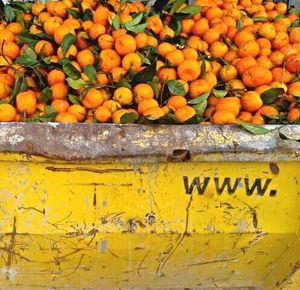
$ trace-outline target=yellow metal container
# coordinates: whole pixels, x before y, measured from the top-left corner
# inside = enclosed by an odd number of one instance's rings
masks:
[[[52,287],[105,289],[126,288],[134,289],[155,288],[230,289],[300,289],[300,146],[300,128],[296,126],[280,127],[273,126],[270,134],[263,136],[253,136],[234,127],[198,126],[154,126],[114,125],[0,124],[0,253],[0,288],[31,289]]]

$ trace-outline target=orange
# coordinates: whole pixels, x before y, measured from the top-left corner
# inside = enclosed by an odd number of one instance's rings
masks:
[[[70,113],[75,116],[78,121],[78,122],[82,122],[85,118],[86,114],[86,109],[82,106],[78,104],[74,104],[72,105],[68,108],[67,112]]]
[[[25,91],[18,94],[17,93],[16,100],[16,107],[19,113],[25,113],[29,115],[35,113],[37,104],[37,100],[35,95],[33,91]]]
[[[94,88],[90,88],[84,96],[82,100],[82,103],[85,108],[90,109],[95,109],[100,106],[101,106],[104,100],[104,96],[103,96],[102,92]]]
[[[193,27],[195,23],[193,19],[185,18],[186,19],[182,19],[181,22],[182,29],[181,30],[181,35],[182,35],[186,37],[189,35],[190,35],[192,28]]]
[[[232,65],[226,65],[222,67],[219,72],[219,75],[222,81],[227,82],[236,78],[238,73],[236,68]]]
[[[57,83],[64,83],[66,78],[65,73],[60,70],[56,69],[54,69],[50,71],[47,76],[47,80],[50,87],[51,86]]]
[[[242,96],[241,100],[242,108],[246,111],[251,113],[256,112],[259,108],[263,106],[263,103],[259,93],[258,93],[255,91],[248,91]]]
[[[239,46],[244,42],[251,41],[255,40],[255,38],[253,34],[249,32],[245,31],[240,31],[239,33],[238,31],[234,38],[234,43],[238,46]]]
[[[274,66],[281,66],[284,62],[285,57],[284,53],[283,53],[279,51],[273,51],[269,57],[270,61],[272,62]]]
[[[65,25],[61,25],[56,29],[55,30],[53,34],[55,42],[58,44],[61,44],[64,38],[67,34],[71,34],[75,36],[75,32],[73,28],[69,28],[71,27]]]
[[[292,29],[290,33],[290,39],[291,43],[295,43],[300,42],[300,27],[296,27]]]
[[[142,66],[142,61],[140,57],[137,53],[129,53],[125,55],[122,61],[122,66],[126,71],[129,69],[133,70],[135,72],[141,71],[140,70]]]
[[[37,42],[34,49],[37,54],[41,54],[43,51],[43,53],[47,58],[47,56],[51,56],[54,52],[54,49],[52,44],[48,41],[44,40],[41,40]]]
[[[2,44],[4,42],[14,42],[15,38],[15,36],[10,30],[6,29],[2,30],[0,30],[0,44]]]
[[[198,60],[198,53],[196,49],[189,47],[182,49],[182,52],[185,60]]]
[[[53,12],[52,14],[56,16],[62,17],[62,18],[66,17],[67,13],[67,9],[68,9],[67,5],[63,2],[61,1],[57,1],[53,6]]]
[[[286,14],[287,12],[287,7],[286,3],[280,2],[275,5],[275,10],[280,14]]]
[[[273,81],[275,81],[283,83],[287,83],[292,79],[292,75],[291,74],[288,70],[284,70],[284,69],[280,67],[276,67],[271,70],[273,77]]]
[[[64,123],[77,123],[78,121],[76,117],[72,114],[68,112],[61,112],[63,113],[58,113],[56,117],[55,118],[55,122]]]
[[[194,108],[188,105],[177,109],[175,112],[175,116],[177,120],[179,123],[183,123],[187,121],[196,115],[196,112]]]
[[[2,54],[6,57],[10,58],[11,60],[15,60],[20,54],[20,49],[18,45],[16,43],[12,42],[4,42],[0,51],[0,54]]]
[[[195,23],[192,28],[191,31],[192,34],[196,36],[202,36],[207,29],[209,29],[209,24],[207,19],[206,18],[202,18],[196,22]]]
[[[115,42],[115,48],[118,54],[122,56],[123,56],[129,53],[135,52],[136,48],[136,43],[134,37],[128,34],[126,34],[117,38]]]
[[[8,74],[2,73],[0,73],[0,82],[3,82],[10,87],[13,87],[15,83],[15,78],[12,76]],[[1,92],[0,94],[1,95]],[[0,98],[2,99],[1,97]]]
[[[275,49],[279,49],[283,47],[285,45],[289,43],[289,35],[285,32],[278,32],[275,37],[272,41],[272,48]]]
[[[100,23],[97,23],[93,24],[90,28],[88,32],[90,37],[90,39],[94,40],[98,38],[99,36],[104,34],[106,33],[106,29],[104,25]]]
[[[173,80],[177,79],[177,74],[175,69],[173,68],[169,68],[163,67],[158,70],[157,75],[158,76],[161,83],[163,83],[167,81],[168,80]]]
[[[81,24],[79,20],[73,18],[70,18],[66,19],[63,23],[64,27],[65,26],[71,27],[69,28],[76,30],[74,29],[79,29],[81,26]]]
[[[265,68],[261,66],[257,65],[255,65],[248,68],[244,71],[242,76],[243,82],[247,87],[254,88],[265,84],[269,84],[272,80],[273,77],[271,72]]]
[[[150,108],[143,113],[143,116],[150,120],[157,120],[165,116],[165,111],[161,108],[157,107],[154,107]]]
[[[47,12],[41,12],[38,16],[38,21],[42,24],[50,17],[52,16]],[[36,3],[38,3],[37,1]]]
[[[258,32],[261,36],[270,40],[271,40],[276,36],[276,32],[274,27],[272,23],[265,23],[259,28]]]
[[[73,44],[71,44],[69,48],[67,50],[65,54],[62,53],[62,47],[60,46],[57,50],[57,55],[59,59],[66,58],[70,58],[70,57],[74,58],[76,57],[78,52],[77,47]]]
[[[196,98],[203,94],[204,93],[208,92],[211,90],[211,86],[210,85],[207,81],[202,79],[198,79],[190,83],[190,89],[189,94],[191,98]]]
[[[15,121],[16,114],[16,110],[11,104],[1,103],[0,106],[0,122],[10,122]]]
[[[188,38],[187,45],[187,46],[196,50],[196,51],[200,51],[204,50],[204,43],[201,39],[200,37],[196,36],[191,36]]]
[[[182,96],[171,96],[168,100],[167,104],[169,108],[170,107],[173,111],[175,111],[180,108],[184,107],[188,104],[187,103],[186,99]]]
[[[217,41],[212,44],[209,50],[212,56],[216,58],[220,58],[224,57],[224,55],[228,52],[228,48],[227,45],[221,42]]]
[[[67,111],[69,107],[69,105],[68,101],[60,99],[54,99],[51,103],[51,107],[53,107],[54,108],[56,112],[60,113],[64,112],[68,112]]]
[[[233,113],[235,117],[237,117],[240,111],[241,107],[241,103],[239,98],[235,97],[228,97],[224,98],[221,98],[216,105],[215,109],[217,110],[215,111],[226,111],[231,112]]]
[[[98,40],[98,44],[99,48],[103,49],[101,50],[108,49],[112,49],[114,46],[114,40],[112,36],[108,34],[103,34],[99,36]]]
[[[184,53],[183,55],[182,51],[178,49],[168,53],[165,57],[168,62],[174,67],[176,67],[183,62],[185,58],[184,57]]]
[[[8,84],[5,80],[0,80],[0,99],[4,99],[8,97],[10,92],[10,88]]]
[[[166,37],[168,37],[172,38],[176,35],[175,34],[174,30],[169,27],[166,27],[162,29],[159,34],[159,39],[162,41],[164,41]]]
[[[112,114],[112,119],[113,123],[119,124],[121,121],[121,117],[125,114],[129,113],[128,110],[124,109],[120,109],[116,111]]]
[[[286,57],[286,69],[291,73],[295,73],[299,71],[300,71],[300,54],[291,54]]]
[[[196,60],[183,60],[179,65],[177,69],[178,77],[183,80],[191,82],[191,81],[195,81],[200,75],[201,71],[201,68],[199,64]]]
[[[171,52],[175,51],[177,47],[172,44],[167,42],[163,42],[158,45],[157,50],[158,54],[164,57]]]
[[[259,56],[256,60],[257,60],[257,64],[269,70],[270,69],[274,66],[273,65],[272,63],[267,56],[261,55],[263,56]]]
[[[46,34],[50,35],[48,36],[53,36],[55,31],[61,26],[63,22],[61,18],[56,16],[52,17],[50,17],[45,20],[43,24],[43,28]]]
[[[159,106],[158,102],[154,99],[145,99],[141,101],[138,105],[138,113],[141,115],[145,114],[143,113],[145,112],[149,109],[155,107],[159,107]]]
[[[109,109],[108,110],[105,106],[101,106],[99,107],[95,110],[94,115],[97,121],[101,123],[105,123],[109,121],[111,119],[112,115],[112,114]]]
[[[130,89],[129,89],[125,87],[119,87],[114,91],[113,98],[114,100],[119,102],[122,105],[128,105],[132,103],[133,99],[133,95]]]
[[[239,74],[242,74],[245,70],[246,69],[251,66],[256,65],[256,59],[250,56],[248,57],[246,57],[241,59],[236,62],[235,66]]]
[[[79,65],[82,67],[89,65],[93,65],[95,61],[95,57],[93,53],[88,49],[84,49],[77,53],[76,59]]]
[[[290,110],[289,111],[287,115],[287,120],[290,122],[295,122],[295,121],[300,119],[300,108],[293,108]]]
[[[151,99],[154,98],[154,92],[151,86],[145,83],[139,83],[141,84],[137,84],[133,89],[133,95],[135,103],[138,104],[143,100],[147,99]]]
[[[146,21],[147,23],[147,29],[150,30],[156,34],[158,34],[162,31],[163,27],[163,25],[162,21],[159,16],[160,15],[155,15],[148,17]]]
[[[113,68],[118,67],[121,65],[121,58],[115,50],[111,49],[104,49],[106,50],[102,50],[99,55],[99,64],[102,71],[106,73],[111,72]]]
[[[93,15],[93,19],[95,23],[99,23],[105,25],[103,26],[108,26],[108,20],[110,16],[110,12],[107,7],[102,6],[98,6],[96,10]]]
[[[210,45],[217,41],[219,41],[220,37],[220,35],[219,31],[213,28],[209,28],[211,29],[208,29],[203,33],[202,38],[204,41]]]
[[[148,36],[145,32],[142,32],[138,33],[135,37],[135,38],[137,49],[139,49],[146,46],[147,44],[148,46]]]
[[[260,48],[259,44],[255,41],[253,40],[249,40],[251,41],[244,42],[239,46],[238,51],[238,55],[243,58],[244,57],[246,57],[251,56],[255,58],[260,52]]]
[[[113,113],[119,109],[121,109],[121,104],[119,102],[112,100],[106,100],[105,102],[104,100],[103,106],[107,108],[111,113]]]
[[[223,14],[223,12],[220,8],[216,7],[211,7],[207,9],[205,15],[206,19],[209,19],[207,20],[212,21],[214,19],[218,18],[218,19],[222,18]]]
[[[235,116],[232,112],[228,111],[218,111],[214,113],[211,120],[213,124],[221,125],[228,124],[233,124],[235,121]]]
[[[116,67],[112,69],[111,72],[112,77],[112,81],[116,83],[120,81],[123,75],[124,76],[126,74],[126,70],[124,68],[120,67]]]
[[[261,107],[256,113],[258,115],[262,115],[270,117],[274,116],[278,116],[279,114],[278,110],[273,107],[269,105],[265,105]]]
[[[238,117],[239,120],[245,122],[250,123],[252,118],[253,118],[252,114],[248,112],[244,111],[240,112],[240,113]]]
[[[212,72],[207,72],[205,75],[204,80],[206,80],[207,81],[211,88],[211,89],[216,86],[218,81],[217,82],[217,78],[216,74],[215,74]]]
[[[68,87],[63,83],[55,83],[55,84],[50,87],[50,88],[52,92],[52,99],[65,99],[67,95],[68,91]]]

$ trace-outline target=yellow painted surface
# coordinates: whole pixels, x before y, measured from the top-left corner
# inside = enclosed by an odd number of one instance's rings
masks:
[[[71,164],[15,155],[0,155],[0,164],[0,271],[0,287],[31,287],[98,288],[160,288],[185,287],[204,289],[209,288],[236,288],[279,289],[286,285],[287,289],[300,290],[299,273],[295,267],[300,260],[300,163],[206,163],[194,162],[150,164]],[[221,187],[227,182],[231,187]]]

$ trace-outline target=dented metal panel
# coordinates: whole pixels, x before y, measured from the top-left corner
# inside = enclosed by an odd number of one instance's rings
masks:
[[[265,289],[299,289],[300,233],[300,218],[299,141],[299,126],[271,127],[272,134],[264,136],[253,136],[234,127],[198,126],[175,127],[163,126],[60,125],[54,124],[3,124],[0,128],[0,250],[0,287],[14,289],[57,288],[128,289]]]

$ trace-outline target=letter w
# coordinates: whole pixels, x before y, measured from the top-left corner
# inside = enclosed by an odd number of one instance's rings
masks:
[[[246,194],[249,196],[251,196],[254,192],[256,190],[258,195],[263,196],[264,194],[267,190],[270,183],[271,183],[272,179],[267,179],[262,188],[262,180],[258,178],[256,179],[255,180],[250,189],[249,178],[246,178],[244,179],[245,183]]]
[[[209,177],[205,177],[203,183],[200,182],[200,178],[199,177],[195,177],[190,185],[189,184],[188,178],[187,176],[183,176],[183,180],[186,193],[187,194],[191,195],[194,190],[195,186],[197,188],[198,194],[203,195],[207,187],[210,180],[210,178]]]
[[[230,178],[224,178],[224,180],[221,186],[220,186],[219,182],[219,178],[217,177],[215,177],[214,180],[215,184],[215,188],[218,194],[222,194],[226,187],[229,194],[233,194],[236,190],[241,180],[241,178],[236,178],[235,181],[234,185],[232,188]]]

